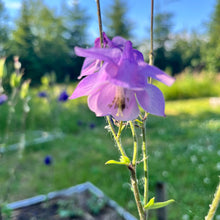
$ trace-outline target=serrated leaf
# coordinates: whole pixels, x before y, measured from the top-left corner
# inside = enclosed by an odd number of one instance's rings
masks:
[[[147,208],[148,203],[144,208],[149,210],[150,209],[157,209],[162,208],[176,201],[172,199],[164,202],[159,202],[155,203],[149,207],[149,205]]]
[[[129,158],[125,156],[121,156],[120,159],[120,161],[110,160],[105,163],[106,165],[109,164],[114,164],[125,165],[129,165],[130,163],[130,159]]]

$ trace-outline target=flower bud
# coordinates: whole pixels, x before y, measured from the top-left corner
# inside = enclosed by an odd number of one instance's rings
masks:
[[[48,87],[50,82],[49,77],[45,76],[41,77],[41,82],[43,86]]]
[[[2,58],[0,58],[0,79],[3,77],[4,73],[4,69],[5,59],[7,58],[4,57]]]
[[[20,84],[22,76],[21,74],[16,74],[15,72],[11,74],[10,81],[10,86],[13,88],[18,88]]]
[[[28,95],[29,87],[31,80],[30,79],[25,81],[24,81],[21,87],[20,94],[21,99],[23,99],[27,97]]]
[[[14,66],[15,70],[19,71],[21,67],[21,63],[19,61],[19,56],[14,56]]]

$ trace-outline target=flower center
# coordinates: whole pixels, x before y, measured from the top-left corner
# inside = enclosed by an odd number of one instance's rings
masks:
[[[129,98],[127,97],[126,99],[126,90],[120,87],[117,87],[116,90],[115,96],[112,102],[107,106],[110,108],[115,107],[113,108],[118,110],[117,112],[117,116],[121,115],[122,117],[123,115],[123,110],[127,107],[126,102],[129,102]]]

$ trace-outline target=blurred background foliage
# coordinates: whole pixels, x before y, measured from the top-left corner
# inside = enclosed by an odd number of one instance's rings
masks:
[[[89,37],[88,28],[93,17],[89,16],[86,8],[82,8],[75,0],[71,6],[65,3],[60,6],[59,13],[54,9],[49,8],[42,0],[23,0],[19,15],[13,20],[10,16],[2,0],[0,0],[0,56],[7,56],[7,67],[9,74],[13,66],[13,56],[16,55],[20,57],[20,61],[24,70],[24,79],[28,78],[32,78],[32,85],[40,83],[40,78],[44,75],[53,72],[55,73],[57,82],[63,82],[68,76],[70,80],[75,80],[79,74],[83,59],[74,55],[74,46],[82,46],[80,47],[92,46],[92,42],[89,42]],[[207,25],[206,32],[202,35],[196,32],[190,34],[186,32],[177,33],[173,33],[174,17],[171,12],[156,12],[154,22],[154,40],[155,44],[154,63],[155,65],[173,75],[179,74],[185,70],[190,70],[191,73],[203,71],[211,72],[214,74],[220,72],[220,42],[219,38],[220,28],[220,0],[216,0],[216,6],[213,11],[210,21]],[[104,31],[111,37],[119,35],[128,39],[136,39],[132,34],[132,27],[136,24],[128,18],[127,14],[128,10],[126,1],[122,0],[113,0],[110,8],[103,9],[104,16]],[[149,52],[147,44],[150,40],[146,39],[141,42],[135,43],[137,48],[142,49],[146,56]]]
[[[119,167],[116,173],[114,167],[108,167],[102,166],[108,159],[118,159],[118,152],[112,148],[114,145],[107,131],[103,132],[105,125],[103,118],[98,118],[87,108],[85,96],[73,101],[64,99],[63,94],[70,95],[77,83],[68,84],[67,82],[76,80],[80,72],[83,59],[74,55],[74,46],[88,47],[92,46],[91,35],[88,31],[91,19],[97,19],[89,16],[87,9],[76,3],[71,6],[62,4],[59,13],[45,5],[43,0],[23,0],[19,15],[15,20],[11,19],[2,1],[0,0],[0,57],[6,57],[7,74],[4,75],[2,84],[9,100],[0,100],[1,109],[0,116],[0,139],[5,147],[21,142],[19,137],[25,137],[26,145],[22,161],[18,157],[18,151],[7,151],[1,155],[0,174],[0,201],[9,202],[64,188],[87,181],[91,181],[129,211],[137,216],[134,200],[130,192],[129,177],[126,169]],[[205,97],[220,97],[219,78],[220,66],[220,0],[216,0],[216,4],[205,34],[201,35],[196,32],[190,34],[186,32],[173,33],[173,14],[169,12],[155,14],[154,33],[154,64],[168,73],[175,76],[176,80],[172,87],[168,87],[158,82],[154,82],[163,92],[167,101],[166,106],[167,118],[149,117],[147,126],[149,140],[150,195],[154,196],[155,186],[159,180],[167,183],[168,198],[175,198],[176,202],[174,206],[169,206],[169,219],[191,219],[198,220],[203,219],[207,211],[217,184],[220,167],[219,159],[220,151],[220,116],[219,99]],[[126,0],[114,0],[108,10],[104,8],[103,13],[104,31],[111,37],[117,35],[134,40],[132,33],[132,27],[136,24],[128,20]],[[16,102],[12,102],[13,90],[10,86],[10,78],[14,71],[14,55],[20,56],[22,80],[31,79],[32,86],[26,99],[30,108],[24,115],[24,107],[28,104],[18,97]],[[135,42],[135,47],[141,50],[147,59],[149,51],[149,39],[145,39],[141,42]],[[132,139],[127,129],[123,141],[130,156],[132,153]],[[40,133],[45,140],[49,135],[62,134],[63,136],[57,137],[47,142],[39,143],[32,142]],[[53,158],[52,166],[46,166],[43,162],[48,155]],[[141,175],[142,168],[138,166],[138,175]],[[6,122],[11,112],[11,123]],[[12,108],[10,112],[10,103],[15,103]],[[220,210],[218,210],[216,220],[220,215]],[[112,185],[112,179],[117,183]],[[4,142],[8,133],[9,138]]]

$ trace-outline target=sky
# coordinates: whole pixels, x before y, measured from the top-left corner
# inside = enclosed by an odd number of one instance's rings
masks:
[[[205,25],[209,22],[215,6],[217,0],[154,0],[155,5],[154,6],[155,12],[170,12],[174,14],[173,21],[173,32],[176,33],[183,31],[191,32],[195,30],[199,33],[203,33],[205,30]],[[126,3],[128,11],[127,12],[127,19],[133,23],[133,38],[140,39],[149,38],[150,16],[150,0],[122,0]],[[78,0],[79,4],[84,8],[87,9],[88,13],[92,18],[91,23],[89,28],[89,32],[92,38],[97,37],[98,33],[98,22],[97,17],[96,4],[95,0]],[[3,0],[6,7],[9,11],[12,16],[16,15],[19,10],[21,6],[21,0]],[[105,13],[109,10],[112,0],[100,0],[102,15],[103,20],[105,20]],[[72,0],[43,0],[46,4],[53,8],[57,8],[58,12],[62,1],[70,2]]]

